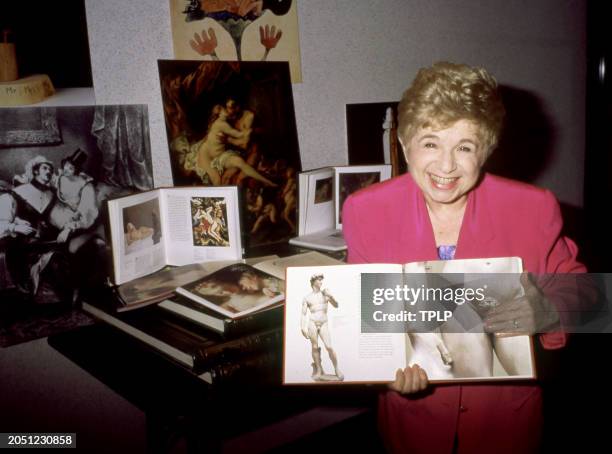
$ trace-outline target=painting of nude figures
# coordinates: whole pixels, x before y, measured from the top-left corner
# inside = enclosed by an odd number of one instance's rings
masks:
[[[159,60],[161,87],[173,180],[175,185],[239,186],[242,199],[243,233],[247,249],[286,241],[296,235],[297,174],[301,169],[289,68],[287,62],[236,62]]]
[[[194,246],[217,246],[226,247],[230,246],[229,233],[227,226],[227,210],[225,198],[221,197],[193,197],[191,200],[191,209],[193,242]]]
[[[153,199],[142,203],[127,207],[123,209],[124,247],[125,254],[131,254],[139,250],[145,249],[161,241],[160,208],[158,199]]]

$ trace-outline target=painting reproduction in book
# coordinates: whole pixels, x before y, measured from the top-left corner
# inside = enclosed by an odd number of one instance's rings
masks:
[[[100,106],[1,109],[0,116],[0,296],[1,302],[0,346],[47,335],[91,320],[77,310],[79,301],[91,290],[103,284],[107,271],[107,242],[102,221],[105,201],[109,198],[149,189],[153,186],[147,108],[142,105]]]
[[[159,69],[173,180],[175,185],[200,185],[209,186],[234,185],[239,187],[242,198],[242,224],[246,248],[285,241],[296,233],[297,173],[301,171],[296,126],[288,64],[284,62],[266,62],[177,61],[159,60]]]

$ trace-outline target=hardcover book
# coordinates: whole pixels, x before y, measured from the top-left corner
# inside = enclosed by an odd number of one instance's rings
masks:
[[[431,382],[451,382],[526,379],[535,378],[531,338],[526,335],[498,336],[485,333],[482,320],[493,307],[524,294],[520,283],[521,261],[518,257],[420,262],[404,264],[377,264],[287,268],[287,293],[285,309],[284,384],[392,382],[397,369],[416,363],[426,371]]]
[[[201,304],[183,296],[179,295],[161,302],[157,305],[163,309],[222,335],[226,338],[249,334],[261,330],[281,327],[283,322],[283,307],[281,302],[266,307],[256,312],[237,318],[233,318],[227,317]]]
[[[139,310],[120,314],[110,313],[94,302],[83,302],[84,311],[121,331],[147,346],[156,352],[177,363],[210,384],[217,384],[222,380],[227,380],[242,372],[267,371],[276,370],[280,359],[282,328],[257,331],[245,336],[229,340],[224,340],[214,333],[198,329],[197,325],[191,324],[160,309],[156,306],[150,306]]]
[[[233,187],[190,187],[186,188],[165,188],[114,199],[108,201],[109,222],[112,250],[112,272],[114,284],[120,284],[144,276],[161,269],[168,264],[177,266],[201,262],[240,259],[242,255],[237,189]]]
[[[285,286],[282,280],[272,275],[259,270],[247,264],[233,264],[203,278],[177,288],[176,293],[188,298],[224,316],[234,319],[260,310],[283,300]]]
[[[289,239],[289,244],[323,250],[336,251],[347,249],[342,233],[342,206],[345,200],[351,193],[375,183],[383,181],[391,177],[391,165],[370,165],[368,166],[340,166],[323,168],[299,173],[299,236]]]
[[[278,302],[250,314],[236,318],[228,317],[200,303],[180,295],[166,299],[158,305],[163,309],[190,320],[227,337],[233,337],[266,328],[278,327],[282,325],[284,312],[282,308],[282,303]],[[270,259],[256,262],[253,267],[278,278],[284,280],[287,267],[292,266],[314,266],[343,264],[342,262],[315,251],[284,257],[274,257]]]

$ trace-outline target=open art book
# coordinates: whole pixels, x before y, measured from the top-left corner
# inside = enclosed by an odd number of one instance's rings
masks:
[[[431,382],[451,382],[526,379],[535,378],[532,341],[529,336],[498,337],[483,332],[482,319],[490,308],[521,295],[520,275],[522,268],[520,257],[419,262],[404,264],[377,264],[305,267],[288,268],[285,311],[284,362],[283,383],[288,384],[346,383],[386,383],[394,380],[396,370],[417,363],[425,369]]]
[[[187,188],[164,188],[119,198],[108,201],[109,222],[112,248],[113,282],[118,285],[162,269],[166,265],[178,266],[209,261],[230,260],[240,259],[242,255],[237,191],[236,187],[189,187]]]
[[[383,181],[391,177],[391,165],[377,165],[345,166],[327,167],[299,173],[299,217],[298,236],[288,241],[297,246],[330,251],[337,251],[347,249],[342,233],[342,206],[348,195],[369,185]]]
[[[284,299],[285,284],[283,280],[247,264],[238,263],[223,268],[203,278],[177,288],[176,293],[203,305],[224,316],[231,318],[238,318],[253,313]]]

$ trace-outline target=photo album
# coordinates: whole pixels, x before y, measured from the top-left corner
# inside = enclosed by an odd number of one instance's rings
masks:
[[[446,261],[417,262],[405,264],[371,264],[288,268],[286,286],[283,384],[359,383],[387,383],[393,381],[397,370],[416,363],[426,371],[431,382],[510,380],[535,378],[532,341],[529,335],[495,336],[484,332],[483,320],[489,310],[524,293],[520,281],[522,265],[519,257],[505,257]]]
[[[108,201],[109,223],[113,258],[112,262],[113,282],[118,285],[157,271],[168,265],[178,266],[200,262],[238,259],[242,258],[242,251],[237,187],[186,187],[184,188],[165,188],[114,199]]]

